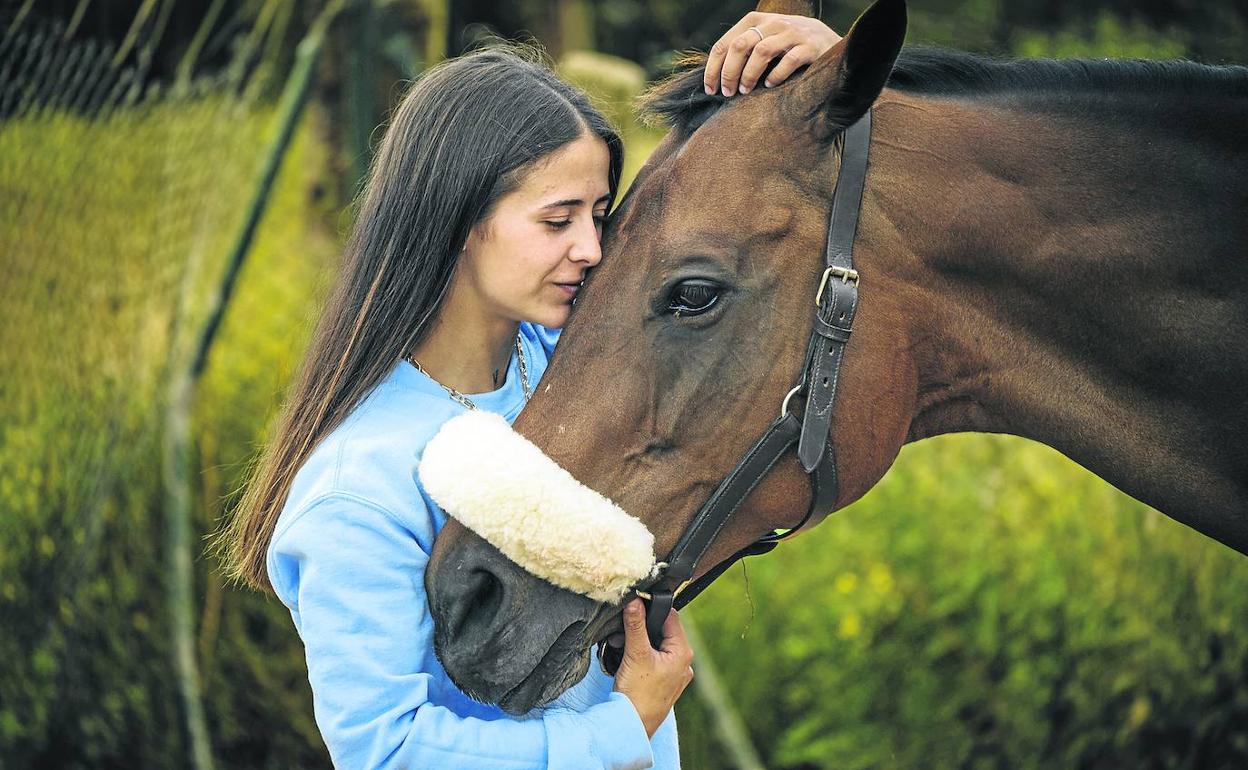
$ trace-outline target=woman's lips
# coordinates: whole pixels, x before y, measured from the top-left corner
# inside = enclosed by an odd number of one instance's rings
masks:
[[[555,285],[569,297],[574,297],[580,289],[580,284],[576,283],[568,284],[560,283]]]

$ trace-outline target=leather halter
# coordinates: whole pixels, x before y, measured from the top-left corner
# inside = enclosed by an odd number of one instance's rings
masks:
[[[648,601],[647,630],[652,646],[658,648],[662,639],[662,626],[671,608],[686,605],[738,559],[774,550],[778,543],[823,520],[835,502],[839,489],[830,429],[831,417],[845,346],[849,339],[858,299],[858,273],[853,269],[852,252],[865,184],[871,129],[870,110],[844,132],[839,175],[834,190],[825,258],[826,266],[815,294],[816,314],[801,379],[782,401],[781,414],[704,503],[669,554],[661,574],[635,592]],[[795,442],[802,467],[811,479],[812,502],[802,521],[790,531],[769,533],[711,569],[696,581],[690,580],[700,559],[739,506]],[[792,397],[805,393],[806,401],[801,420],[788,410]]]

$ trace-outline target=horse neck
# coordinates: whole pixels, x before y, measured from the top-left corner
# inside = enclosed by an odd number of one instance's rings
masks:
[[[1184,104],[1161,115],[1154,100],[1130,98],[1100,105],[1101,120],[1091,120],[1077,109],[1039,110],[1033,105],[933,99],[889,91],[877,106],[871,177],[862,232],[864,274],[877,271],[909,345],[918,381],[909,440],[960,430],[1014,433],[1052,446],[1119,488],[1239,550],[1248,551],[1248,351],[1248,174],[1248,101]]]

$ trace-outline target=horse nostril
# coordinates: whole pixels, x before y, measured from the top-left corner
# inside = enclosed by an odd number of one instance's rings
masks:
[[[475,569],[469,577],[465,591],[461,598],[463,605],[454,633],[456,638],[474,637],[479,633],[482,637],[487,636],[501,608],[504,593],[501,581],[490,571],[483,569]]]

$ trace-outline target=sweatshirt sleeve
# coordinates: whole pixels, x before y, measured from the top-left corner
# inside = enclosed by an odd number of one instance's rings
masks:
[[[315,717],[336,768],[476,768],[480,770],[649,768],[655,759],[639,715],[626,696],[612,691],[606,699],[579,710],[556,707],[537,712],[532,718],[515,719],[481,705],[478,716],[462,716],[434,702],[436,693],[453,687],[432,651],[432,621],[423,584],[427,555],[412,532],[391,513],[361,498],[335,492],[312,503],[277,533],[269,550],[269,573],[275,589],[289,608],[305,647]]]

